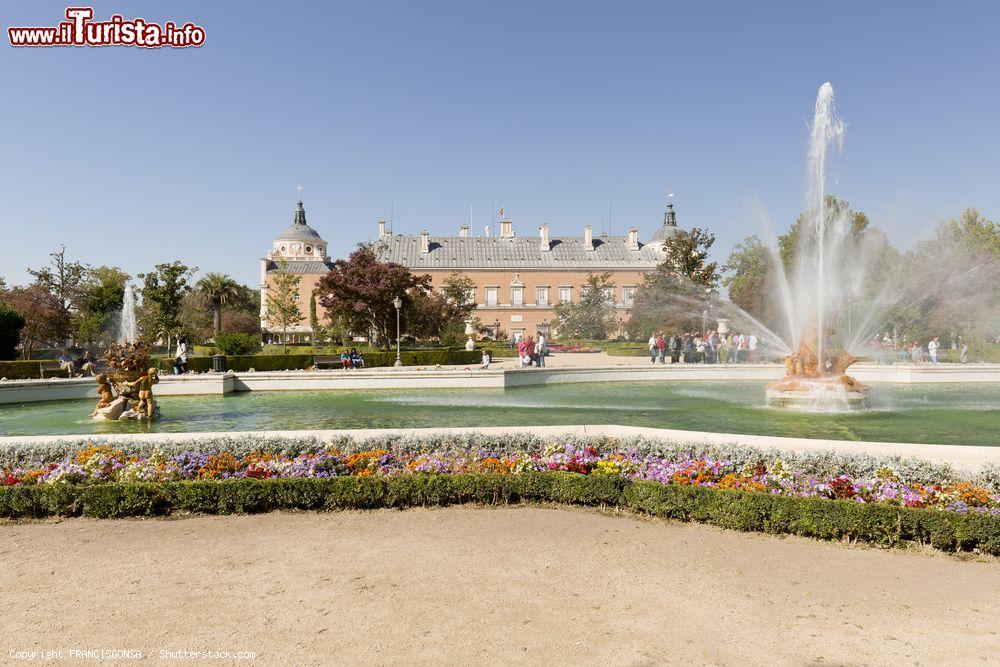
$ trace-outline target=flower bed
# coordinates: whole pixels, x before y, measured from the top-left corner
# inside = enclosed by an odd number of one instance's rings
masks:
[[[171,482],[197,480],[295,478],[357,477],[426,474],[565,472],[659,482],[664,484],[747,491],[802,498],[843,499],[858,503],[875,503],[914,508],[930,508],[962,513],[973,512],[1000,516],[1000,493],[964,480],[951,480],[934,483],[905,482],[888,466],[868,478],[856,478],[844,473],[831,476],[814,476],[788,467],[780,458],[769,465],[763,459],[742,467],[730,460],[692,456],[689,452],[673,456],[645,454],[636,449],[600,449],[596,446],[550,445],[546,449],[499,452],[475,447],[464,450],[427,451],[378,449],[350,452],[324,448],[292,455],[257,450],[240,455],[228,451],[182,451],[170,455],[158,450],[147,456],[131,455],[108,444],[87,446],[56,461],[38,461],[3,469],[0,480],[4,486],[43,484],[88,484],[134,482]]]
[[[349,450],[315,445],[296,451],[204,449],[139,454],[105,444],[87,446],[52,460],[19,461],[0,472],[0,516],[11,518],[54,515],[110,517],[161,514],[177,511],[236,513],[281,509],[320,509],[394,507],[465,502],[504,503],[528,500],[615,506],[666,517],[707,522],[726,527],[829,538],[849,537],[888,545],[907,540],[927,541],[942,549],[965,549],[1000,555],[1000,492],[988,484],[953,478],[929,482],[903,481],[907,471],[884,467],[871,476],[815,475],[775,458],[748,463],[681,452],[665,455],[608,442],[581,445],[551,442],[542,447],[520,449],[447,446],[439,441],[437,448],[422,446]]]

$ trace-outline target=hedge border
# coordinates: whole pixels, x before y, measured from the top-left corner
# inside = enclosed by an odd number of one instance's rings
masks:
[[[391,477],[361,477],[203,480],[182,482],[74,485],[64,484],[0,487],[0,517],[9,519],[81,516],[100,518],[165,515],[174,512],[214,514],[242,514],[281,510],[327,510],[397,508],[475,503],[497,505],[525,502],[550,502],[574,505],[617,507],[667,519],[698,522],[741,531],[787,534],[824,539],[849,539],[891,547],[909,542],[928,543],[942,551],[974,551],[1000,556],[1000,517],[812,498],[796,498],[757,493],[630,480],[622,477],[558,472],[512,474],[446,474]]]

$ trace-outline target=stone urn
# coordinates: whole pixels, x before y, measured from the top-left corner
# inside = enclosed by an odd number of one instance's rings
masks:
[[[465,335],[468,337],[464,347],[468,351],[473,351],[475,347],[474,335],[476,334],[475,323],[475,318],[469,318],[465,320]]]

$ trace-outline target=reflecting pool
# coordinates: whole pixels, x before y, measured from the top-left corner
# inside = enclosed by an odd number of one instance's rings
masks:
[[[240,393],[227,396],[161,397],[162,418],[152,423],[93,422],[87,417],[95,401],[66,401],[0,406],[0,435],[94,434],[132,432],[169,432],[464,426],[611,424],[750,434],[835,439],[956,444],[1000,445],[1000,386],[944,384],[910,385],[876,385],[871,409],[859,413],[818,414],[763,408],[764,382],[687,382],[568,384],[564,385],[510,389],[314,391]]]

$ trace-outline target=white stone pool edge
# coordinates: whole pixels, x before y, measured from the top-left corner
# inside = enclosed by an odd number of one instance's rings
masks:
[[[945,463],[965,470],[977,470],[985,464],[1000,464],[1000,447],[877,442],[796,438],[758,435],[721,433],[613,425],[569,425],[555,426],[468,427],[264,431],[78,435],[20,436],[0,437],[0,448],[72,441],[116,442],[137,441],[197,443],[218,440],[220,436],[231,438],[247,437],[292,439],[298,437],[315,438],[325,442],[344,437],[361,440],[379,436],[424,437],[441,435],[479,433],[495,435],[527,433],[545,437],[601,436],[623,438],[639,436],[681,443],[723,445],[737,444],[762,449],[775,449],[799,452],[819,452],[862,453],[881,456],[914,457],[937,463]]]
[[[480,370],[457,367],[437,368],[433,367],[392,369],[208,373],[179,376],[164,375],[153,393],[162,396],[197,395],[225,395],[236,392],[257,391],[359,390],[382,389],[500,389],[573,383],[666,381],[765,381],[781,379],[784,368],[778,364],[728,365],[679,364],[660,366],[611,366]],[[850,372],[861,382],[914,384],[933,383],[1000,383],[1000,364],[915,366],[909,365],[879,366],[858,364]],[[0,405],[57,400],[77,400],[97,397],[96,385],[92,378],[63,379],[53,379],[0,381]]]

